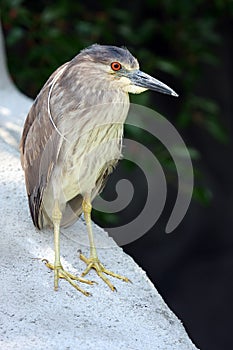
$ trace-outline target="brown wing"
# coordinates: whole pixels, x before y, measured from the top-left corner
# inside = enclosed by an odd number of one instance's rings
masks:
[[[57,69],[51,76],[40,92],[33,104],[25,122],[22,137],[20,143],[21,159],[21,163],[25,173],[25,181],[27,190],[30,212],[35,226],[40,229],[44,226],[40,219],[41,203],[42,203],[43,193],[50,178],[60,150],[62,139],[52,123],[50,119],[48,107],[48,99],[51,92],[51,86],[53,89],[51,93],[56,93],[56,89],[55,85],[53,86],[54,79],[58,80],[66,68],[69,63],[66,63]]]

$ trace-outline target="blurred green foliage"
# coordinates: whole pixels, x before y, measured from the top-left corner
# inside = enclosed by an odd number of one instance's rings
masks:
[[[86,1],[60,0],[55,1],[47,0],[36,1],[12,0],[1,0],[1,17],[6,39],[9,67],[12,76],[19,88],[31,97],[35,96],[54,69],[77,54],[79,50],[94,43],[98,43],[125,46],[135,55],[142,64],[143,70],[165,81],[169,81],[169,85],[182,93],[182,97],[175,112],[175,125],[185,128],[192,123],[203,129],[218,141],[227,143],[228,135],[219,117],[220,112],[217,103],[204,96],[196,95],[195,88],[202,74],[203,65],[218,65],[219,61],[215,54],[215,50],[221,39],[219,29],[224,21],[229,20],[233,14],[233,0],[227,0],[177,0],[149,0],[128,2],[123,5],[119,0]],[[148,93],[132,97],[132,102],[153,106],[152,96]],[[208,190],[196,187],[195,196],[205,203],[210,196]],[[161,160],[167,168],[172,168],[165,155]],[[192,159],[197,158],[198,151],[191,150]],[[160,150],[157,144],[155,152],[159,156]],[[134,131],[126,130],[130,134]],[[145,136],[139,135],[141,140]],[[161,157],[164,155],[161,149]]]

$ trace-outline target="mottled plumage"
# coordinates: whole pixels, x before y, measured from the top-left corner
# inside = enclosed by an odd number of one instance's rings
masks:
[[[46,83],[37,97],[27,117],[20,146],[21,150],[21,159],[25,174],[30,209],[34,223],[38,228],[42,228],[47,224],[51,223],[49,219],[52,213],[53,203],[49,203],[48,196],[55,195],[61,196],[62,206],[65,211],[61,225],[67,225],[77,219],[82,211],[81,205],[82,201],[81,197],[83,185],[78,186],[72,191],[67,190],[67,196],[63,198],[66,193],[66,188],[60,193],[54,193],[54,187],[60,189],[60,185],[64,182],[63,177],[66,172],[68,177],[77,177],[81,181],[80,167],[84,156],[91,152],[91,148],[96,148],[96,153],[110,142],[116,145],[110,159],[100,161],[96,178],[84,187],[92,193],[92,197],[97,194],[101,186],[102,181],[115,165],[121,154],[121,141],[123,134],[123,124],[127,115],[129,104],[128,94],[114,85],[110,79],[100,87],[98,81],[99,72],[94,65],[100,61],[106,64],[120,58],[122,53],[126,54],[126,62],[130,68],[137,68],[137,62],[127,50],[112,47],[109,53],[108,47],[100,54],[97,49],[99,45],[95,45],[90,48],[84,50],[72,60],[56,70]],[[48,103],[50,107],[51,115],[56,129],[49,118]],[[93,160],[89,160],[87,166],[93,170]],[[59,164],[59,171],[54,171],[54,165]],[[113,104],[111,110],[105,108],[109,104]],[[51,90],[52,83],[58,75],[56,82]],[[93,113],[97,114],[97,118],[93,118]],[[65,165],[63,157],[67,157]],[[93,66],[86,66],[91,62]],[[42,200],[46,192],[46,199]],[[110,52],[113,56],[108,57]],[[48,97],[51,91],[49,102]],[[99,143],[103,144],[102,148]]]
[[[69,62],[63,65],[54,72],[43,87],[32,106],[26,120],[20,145],[22,166],[25,172],[25,179],[31,215],[35,226],[40,229],[48,225],[54,227],[55,247],[55,264],[48,267],[55,269],[55,289],[57,289],[60,274],[79,290],[83,291],[72,282],[73,277],[63,269],[60,262],[59,239],[59,228],[73,223],[83,211],[86,219],[91,248],[91,259],[81,258],[89,264],[85,274],[93,267],[110,287],[115,289],[102,273],[107,273],[127,281],[127,279],[109,272],[99,262],[94,244],[90,222],[91,202],[103,187],[108,176],[121,156],[123,132],[123,125],[129,109],[129,98],[128,93],[139,93],[149,88],[158,91],[174,95],[174,91],[162,83],[139,70],[138,62],[127,49],[110,46],[93,45],[81,52]]]

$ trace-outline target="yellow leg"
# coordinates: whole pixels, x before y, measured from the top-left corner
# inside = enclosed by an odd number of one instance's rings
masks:
[[[54,290],[57,291],[58,289],[58,284],[59,278],[63,278],[69,282],[73,287],[84,294],[85,295],[89,297],[90,293],[85,291],[77,285],[74,281],[75,280],[92,285],[95,282],[80,278],[75,276],[64,270],[60,260],[60,224],[62,216],[62,214],[60,210],[59,205],[57,201],[55,201],[54,209],[53,210],[52,217],[54,229],[54,242],[55,258],[54,265],[50,263],[45,259],[42,260],[45,261],[47,267],[53,270],[54,270]]]
[[[130,282],[130,280],[126,277],[117,274],[111,271],[106,269],[100,262],[98,258],[97,252],[95,247],[93,234],[92,230],[91,219],[91,213],[92,207],[90,199],[90,197],[88,196],[84,198],[82,205],[85,220],[87,227],[88,234],[90,245],[90,259],[86,258],[83,254],[80,254],[80,259],[86,263],[87,264],[87,268],[85,270],[82,274],[82,276],[84,276],[89,272],[91,268],[95,269],[100,278],[109,286],[112,291],[116,290],[116,289],[105,275],[106,274],[111,276],[122,280],[126,282]]]

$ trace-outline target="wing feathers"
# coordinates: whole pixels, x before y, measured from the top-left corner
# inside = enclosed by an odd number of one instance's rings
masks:
[[[26,119],[20,144],[21,158],[21,163],[25,173],[25,179],[31,215],[35,226],[39,229],[43,227],[43,221],[41,217],[41,206],[43,193],[50,178],[55,164],[56,164],[62,141],[60,136],[51,121],[50,115],[50,111],[48,111],[48,98],[54,92],[50,90],[53,83],[54,79],[58,80],[61,76],[68,64],[68,62],[56,70],[44,86],[34,102]]]

